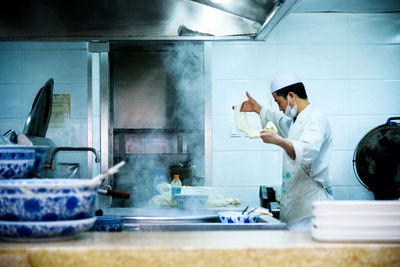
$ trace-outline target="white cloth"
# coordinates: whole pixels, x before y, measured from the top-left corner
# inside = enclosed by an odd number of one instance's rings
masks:
[[[285,74],[278,77],[271,82],[271,93],[273,93],[276,91],[293,84],[300,83],[301,81],[299,77],[293,74]]]
[[[296,156],[295,160],[291,159],[287,153],[283,153],[283,166],[280,208],[280,220],[287,223],[291,223],[312,216],[312,203],[317,200],[328,200],[333,198],[329,193],[330,189],[329,162],[332,144],[331,131],[327,118],[319,111],[308,105],[297,117],[295,122],[284,114],[263,108],[260,113],[261,122],[264,126],[268,121],[272,121],[277,127],[280,135],[292,142]]]

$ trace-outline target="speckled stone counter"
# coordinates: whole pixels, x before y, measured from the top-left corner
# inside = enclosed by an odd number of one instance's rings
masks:
[[[396,266],[400,266],[400,243],[326,243],[316,242],[308,232],[277,231],[196,231],[194,232],[130,232],[110,233],[88,232],[79,234],[70,239],[62,241],[28,243],[0,242],[0,266],[108,266],[252,266]]]

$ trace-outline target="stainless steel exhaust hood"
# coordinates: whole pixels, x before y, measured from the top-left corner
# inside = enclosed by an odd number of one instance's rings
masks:
[[[83,40],[87,41],[132,40],[185,39],[203,40],[226,39],[265,39],[270,31],[290,9],[297,0],[138,0],[120,0],[116,1],[80,0],[59,1],[37,0],[25,0],[8,3],[8,7],[0,9],[0,40]]]

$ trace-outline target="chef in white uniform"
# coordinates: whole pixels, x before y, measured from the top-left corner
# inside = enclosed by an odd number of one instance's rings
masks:
[[[263,129],[270,120],[277,126],[278,133],[271,130],[262,130],[261,135],[263,142],[277,145],[284,149],[283,158],[283,168],[280,207],[280,220],[287,223],[289,229],[296,230],[311,230],[312,202],[319,200],[332,200],[332,193],[330,185],[329,163],[332,144],[331,129],[327,118],[310,104],[303,83],[295,74],[284,74],[271,82],[271,91],[274,99],[283,113],[264,108],[246,92],[248,99],[242,103],[241,112],[257,112],[260,116]]]

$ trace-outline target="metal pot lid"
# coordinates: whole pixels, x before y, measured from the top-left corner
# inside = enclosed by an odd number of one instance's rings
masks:
[[[52,105],[53,87],[54,83],[53,79],[49,79],[45,84],[39,91],[34,100],[31,110],[26,120],[23,132],[26,135],[45,137],[48,127],[51,115]]]
[[[361,140],[357,146],[353,156],[353,167],[357,177],[361,184],[374,193],[376,199],[396,199],[400,197],[400,125],[391,121],[400,119],[400,117],[389,118],[386,124],[383,124],[369,131]]]

